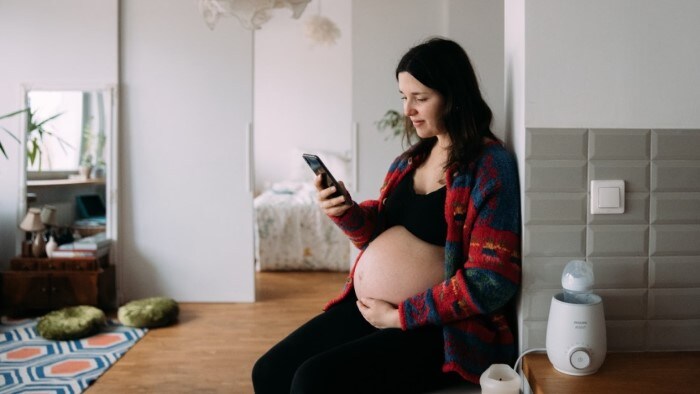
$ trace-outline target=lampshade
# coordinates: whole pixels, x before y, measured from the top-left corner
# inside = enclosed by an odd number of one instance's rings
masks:
[[[304,11],[307,5],[312,0],[198,0],[198,4],[200,12],[204,18],[207,25],[212,30],[221,16],[234,16],[238,18],[244,28],[251,30],[260,29],[261,25],[266,22],[271,18],[269,11],[275,8],[290,8],[292,11],[292,17],[298,19]]]
[[[38,208],[30,208],[27,213],[25,217],[20,224],[20,229],[29,232],[34,232],[43,230],[45,227],[41,220],[41,210]]]
[[[41,221],[44,225],[53,226],[57,226],[56,217],[56,207],[49,205],[44,205],[41,210],[40,217]]]
[[[340,31],[336,24],[333,21],[326,17],[321,15],[315,15],[309,18],[305,24],[305,35],[315,43],[328,46],[333,45],[340,36]]]

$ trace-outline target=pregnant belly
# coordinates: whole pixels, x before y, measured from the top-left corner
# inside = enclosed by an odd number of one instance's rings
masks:
[[[407,298],[430,288],[443,280],[444,248],[430,244],[416,237],[402,226],[395,226],[386,230],[371,242],[363,253],[356,267],[353,278],[355,290],[358,298],[368,297],[384,300],[397,305]]]

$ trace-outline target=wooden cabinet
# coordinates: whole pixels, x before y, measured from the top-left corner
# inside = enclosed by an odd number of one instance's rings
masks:
[[[108,255],[97,258],[28,258],[18,257],[11,260],[10,270],[2,273],[2,288],[3,304],[11,315],[35,311],[42,311],[59,309],[67,306],[84,305],[91,305],[109,309],[115,307],[115,273],[114,266],[109,264]]]

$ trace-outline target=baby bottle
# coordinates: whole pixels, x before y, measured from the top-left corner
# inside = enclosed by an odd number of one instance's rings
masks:
[[[564,302],[576,304],[586,304],[590,302],[590,298],[591,290],[594,284],[594,276],[591,263],[583,260],[571,260],[565,267],[562,274],[561,281],[563,289],[563,294]]]

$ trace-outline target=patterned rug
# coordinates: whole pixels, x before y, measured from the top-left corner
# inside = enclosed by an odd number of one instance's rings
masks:
[[[63,341],[53,341],[42,338],[36,330],[37,319],[0,323],[0,393],[47,393],[58,394],[81,393],[112,365],[130,348],[146,334],[147,330],[122,326],[112,320],[97,335],[79,340]]]

